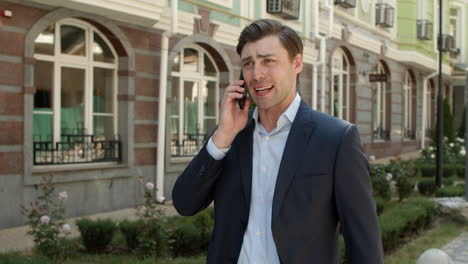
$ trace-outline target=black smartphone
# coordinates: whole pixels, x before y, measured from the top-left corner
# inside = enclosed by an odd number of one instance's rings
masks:
[[[244,88],[243,96],[242,98],[237,100],[238,104],[241,110],[242,109],[244,108],[247,95],[247,88],[245,86],[245,81],[243,85],[240,86]],[[244,80],[242,71],[241,70],[239,80]]]

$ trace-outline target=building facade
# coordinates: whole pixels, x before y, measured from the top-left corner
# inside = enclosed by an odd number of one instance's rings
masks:
[[[262,18],[276,19],[292,27],[304,40],[304,69],[300,76],[300,92],[303,99],[315,109],[349,121],[358,126],[366,153],[379,158],[424,148],[435,125],[437,82],[437,50],[438,0],[334,0],[261,1],[239,0],[110,0],[0,0],[0,130],[0,202],[2,209],[0,229],[25,224],[19,209],[21,204],[27,204],[38,195],[37,187],[43,176],[53,175],[56,189],[68,191],[67,213],[69,217],[132,207],[142,201],[144,181],[156,182],[158,201],[170,200],[172,187],[177,177],[205,141],[219,119],[219,104],[227,84],[239,78],[239,58],[234,49],[240,32],[251,21]],[[466,27],[468,20],[468,0],[450,0],[443,8],[443,25],[447,48],[443,61],[444,81],[442,91],[452,105],[458,123],[461,119],[464,101],[464,70],[468,57]]]

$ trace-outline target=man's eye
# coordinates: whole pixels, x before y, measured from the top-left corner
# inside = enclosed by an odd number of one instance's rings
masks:
[[[242,67],[248,67],[252,65],[252,62],[246,62],[242,64]]]
[[[266,63],[270,63],[274,61],[271,59],[266,59],[264,60]]]

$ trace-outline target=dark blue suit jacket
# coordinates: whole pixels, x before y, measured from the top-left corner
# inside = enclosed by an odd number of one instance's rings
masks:
[[[302,100],[287,140],[279,170],[274,194],[271,229],[281,264],[339,264],[338,245],[339,223],[343,232],[346,244],[347,256],[350,264],[378,264],[383,263],[382,243],[369,174],[369,164],[361,146],[359,134],[355,126],[347,122],[313,110]],[[204,209],[214,200],[215,214],[215,225],[209,249],[207,263],[212,264],[237,263],[248,221],[251,195],[253,135],[255,122],[250,117],[247,125],[236,137],[224,159],[219,161],[213,159],[204,146],[177,180],[173,190],[173,198],[174,206],[181,215],[192,215]]]

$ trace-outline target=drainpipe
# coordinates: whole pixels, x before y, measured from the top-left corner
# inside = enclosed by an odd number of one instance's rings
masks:
[[[436,76],[439,73],[436,71],[423,78],[423,110],[422,126],[421,145],[421,149],[425,149],[425,131],[428,124],[426,124],[427,108],[427,96],[428,84],[428,80]],[[438,55],[439,51],[437,47],[437,41],[434,41],[434,51],[437,55],[438,61],[437,65],[438,64],[440,59]],[[437,3],[435,0],[433,3],[433,8],[434,14],[436,14],[437,8]],[[436,26],[434,26],[434,32],[433,36],[437,35],[436,32]]]
[[[312,94],[313,98],[312,103],[312,107],[316,110],[317,100],[317,67],[321,66],[322,73],[321,78],[321,104],[320,111],[325,113],[325,84],[326,62],[326,39],[330,38],[333,31],[334,11],[334,6],[329,4],[327,0],[323,1],[324,8],[328,10],[329,14],[329,20],[328,31],[325,37],[320,36],[319,31],[319,10],[318,1],[313,1],[314,5],[314,37],[320,41],[320,53],[319,60],[313,63],[313,87]]]
[[[172,14],[171,21],[171,32],[166,31],[162,35],[161,40],[160,65],[159,96],[158,119],[158,129],[156,171],[156,200],[158,203],[162,203],[166,200],[164,196],[164,172],[165,168],[164,164],[165,156],[165,139],[166,117],[167,78],[168,68],[169,39],[170,35],[177,32],[178,24],[178,1],[172,0],[171,3]]]

